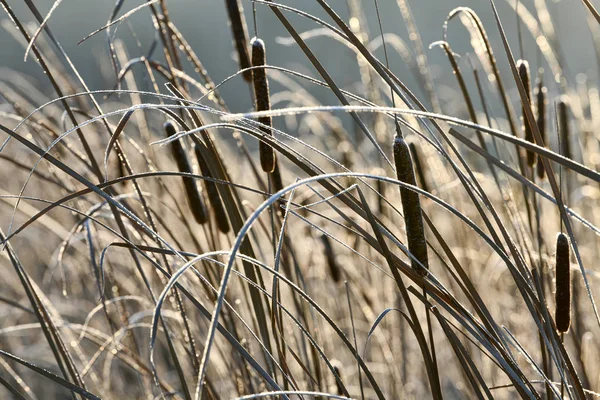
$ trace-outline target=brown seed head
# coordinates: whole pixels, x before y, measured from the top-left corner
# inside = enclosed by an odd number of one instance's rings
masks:
[[[526,102],[522,103],[522,116],[525,136],[525,140],[535,143],[532,130],[526,118],[526,107],[531,109],[531,100],[532,96],[531,91],[531,83],[529,63],[525,60],[517,60],[517,67],[520,79],[525,89],[527,96]],[[534,165],[536,160],[536,154],[528,149],[527,154],[527,163],[531,169]]]
[[[256,103],[256,111],[269,111],[271,108],[269,86],[265,68],[257,68],[253,70],[253,81]],[[275,168],[275,164],[276,156],[274,151],[270,145],[262,141],[259,143],[259,150],[261,165],[264,172],[271,173]],[[266,65],[266,51],[264,42],[261,39],[254,37],[251,42],[252,50],[252,63],[253,67],[261,67]],[[264,125],[261,129],[265,135],[272,135],[272,121],[271,117],[260,117],[257,121]]]
[[[562,233],[558,233],[556,245],[556,287],[555,298],[556,304],[555,317],[555,321],[558,332],[562,333],[566,333],[569,329],[571,321],[571,288],[570,265],[570,245],[568,237]]]
[[[403,208],[407,236],[408,248],[415,259],[411,258],[411,264],[413,269],[422,276],[427,276],[428,262],[427,245],[425,235],[419,194],[410,189],[401,186],[400,191]],[[393,149],[396,171],[398,180],[411,185],[416,186],[416,181],[409,147],[405,140],[401,137],[395,137],[393,145]]]
[[[559,130],[560,134],[561,154],[565,157],[570,159],[572,158],[570,142],[569,112],[569,108],[568,97],[564,94],[560,99],[557,106],[558,108]]]

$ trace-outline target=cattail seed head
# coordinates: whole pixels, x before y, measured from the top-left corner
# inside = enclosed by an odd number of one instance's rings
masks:
[[[529,63],[525,60],[517,60],[517,67],[520,79],[525,89],[526,95],[526,102],[523,102],[522,107],[522,116],[525,136],[525,140],[535,144],[532,130],[526,118],[526,107],[531,109],[531,100],[532,96],[531,89],[531,83]],[[534,165],[536,160],[536,156],[534,152],[527,150],[527,164],[531,169]]]
[[[200,224],[208,223],[208,217],[203,199],[194,179],[184,177],[182,179],[191,211],[196,221]],[[177,164],[179,172],[192,174],[193,170],[185,150],[179,140],[176,140],[171,143],[172,154]],[[174,124],[171,121],[167,121],[163,126],[168,137],[174,136],[177,132]]]
[[[242,5],[240,0],[225,0],[226,4],[229,21],[239,61],[240,69],[245,69],[250,68],[250,57],[248,51],[248,38],[246,22],[244,17]],[[252,80],[252,70],[246,70],[242,75],[245,80],[249,82]]]
[[[256,103],[256,111],[269,111],[271,108],[269,86],[265,68],[257,68],[253,70],[253,81]],[[275,168],[276,155],[272,147],[265,142],[261,141],[259,145],[259,150],[261,165],[264,172],[271,173]],[[264,42],[261,39],[254,37],[251,42],[252,50],[252,65],[255,67],[261,67],[266,65],[266,51]],[[272,135],[271,129],[272,125],[272,117],[260,117],[257,121],[266,126],[261,128],[265,135]]]
[[[341,282],[342,278],[342,272],[340,267],[336,260],[336,258],[328,236],[324,234],[320,236],[324,247],[324,254],[326,258],[327,263],[332,279],[337,283]]]
[[[540,70],[537,82],[536,89],[537,117],[537,121],[538,129],[542,138],[545,146],[547,142],[546,122],[547,100],[547,89],[543,82],[543,72],[544,71]],[[538,160],[537,175],[540,180],[545,177],[545,171],[541,162],[541,160]]]
[[[569,329],[571,321],[571,288],[570,265],[570,245],[568,237],[564,234],[560,233],[557,238],[556,249],[556,289],[555,298],[556,304],[555,317],[555,321],[558,332],[562,333],[566,333]]]
[[[214,213],[217,227],[222,233],[226,234],[230,231],[230,227],[226,212],[216,183],[208,180],[204,180],[204,183],[208,200]],[[210,170],[202,153],[202,149],[196,143],[194,150],[199,167],[202,175],[206,177],[212,178]]]
[[[411,258],[411,262],[412,268],[420,275],[425,277],[428,273],[428,262],[427,245],[425,237],[421,206],[418,193],[401,186],[400,191],[403,208],[407,236],[408,248],[415,259]],[[395,137],[393,145],[393,151],[396,170],[398,180],[411,185],[416,186],[416,182],[410,150],[406,141],[401,137]]]
[[[560,135],[561,153],[564,157],[571,159],[572,158],[570,142],[569,112],[568,96],[564,95],[560,97],[557,107],[558,107],[559,131]]]

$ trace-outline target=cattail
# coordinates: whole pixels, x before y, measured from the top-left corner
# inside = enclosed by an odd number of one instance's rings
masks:
[[[532,100],[530,70],[529,63],[525,60],[517,60],[517,67],[520,79],[525,89],[526,95],[526,101],[522,103],[522,116],[524,127],[525,139],[531,143],[535,143],[533,135],[532,129],[527,120],[526,113],[526,107],[531,109],[531,98]],[[527,163],[531,169],[534,165],[536,160],[536,156],[534,152],[527,150]]]
[[[337,283],[341,282],[342,278],[342,272],[336,260],[335,255],[328,236],[324,234],[321,237],[322,242],[324,247],[324,251],[327,263],[332,279]]]
[[[555,321],[558,332],[562,333],[566,333],[569,329],[571,321],[571,290],[570,267],[570,245],[568,237],[562,233],[558,234],[556,246],[556,289],[555,298],[556,304]]]
[[[271,107],[268,80],[265,68],[258,68],[253,70],[253,80],[256,103],[256,111],[269,111]],[[276,157],[275,152],[270,145],[265,142],[261,141],[259,146],[259,150],[261,165],[264,172],[271,173],[275,168]],[[252,65],[255,67],[261,67],[266,65],[266,51],[264,42],[260,39],[256,37],[252,39]],[[272,135],[271,129],[272,125],[272,121],[271,117],[260,117],[257,121],[264,125],[262,129],[265,135]]]
[[[542,139],[545,146],[547,142],[546,121],[546,115],[547,89],[543,82],[543,70],[540,70],[538,79],[536,87],[537,109],[537,124]],[[541,160],[538,160],[537,170],[537,174],[539,179],[544,179],[545,175],[545,171],[541,162]]]
[[[569,115],[569,107],[568,100],[567,96],[562,95],[560,98],[557,106],[558,108],[559,130],[560,136],[561,154],[565,157],[571,159],[572,157],[570,143]]]
[[[208,180],[204,180],[204,183],[208,200],[214,213],[217,226],[220,231],[225,234],[229,233],[230,227],[226,213],[216,183]],[[206,177],[212,178],[210,170],[202,153],[201,144],[195,144],[194,147],[196,158],[200,168],[201,174]]]
[[[208,223],[208,218],[205,205],[197,186],[195,180],[188,177],[182,177],[190,208],[195,219],[200,224]],[[193,173],[193,171],[185,150],[180,141],[176,140],[171,143],[172,154],[178,166],[178,170],[183,173]],[[171,137],[176,134],[176,129],[174,125],[171,121],[167,121],[164,126],[167,136]]]
[[[408,248],[413,257],[411,261],[412,268],[421,276],[426,276],[428,267],[427,243],[425,237],[421,206],[418,193],[404,187],[400,187],[400,192],[404,215],[408,242]],[[410,150],[408,145],[404,138],[397,136],[394,140],[393,148],[394,158],[398,180],[411,185],[416,186],[416,182]]]
[[[249,82],[252,80],[252,70],[248,69],[251,66],[250,61],[250,57],[248,51],[248,36],[246,22],[244,17],[242,5],[240,0],[226,0],[227,11],[236,49],[238,56],[238,60],[240,65],[240,69],[246,69],[242,74],[244,79]]]
[[[429,192],[429,188],[426,180],[420,159],[419,153],[414,143],[409,143],[409,147],[414,164],[416,173],[420,186],[424,191]]]

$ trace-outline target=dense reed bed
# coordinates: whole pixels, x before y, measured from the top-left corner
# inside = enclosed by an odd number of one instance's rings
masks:
[[[29,16],[16,16],[8,0],[2,0],[4,27],[23,48],[23,53],[36,61],[49,90],[35,88],[23,72],[0,70],[0,123],[2,280],[0,284],[0,397],[22,399],[257,399],[467,399],[588,399],[600,397],[600,315],[597,308],[600,210],[600,95],[597,79],[600,67],[591,64],[589,77],[571,75],[563,49],[580,45],[563,39],[547,1],[489,0],[484,17],[452,0],[453,10],[439,24],[439,42],[424,43],[416,20],[409,0],[329,1],[291,2],[236,0],[218,1],[232,36],[226,45],[233,57],[219,61],[238,72],[228,77],[205,66],[207,54],[190,44],[170,11],[183,4],[158,0],[135,5],[118,1],[105,26],[89,33],[104,36],[109,56],[97,60],[110,74],[104,90],[92,90],[53,32],[53,9],[43,14],[34,1],[24,1]],[[146,17],[156,36],[148,48],[127,49],[119,35],[132,16]],[[330,54],[312,50],[318,40],[345,56],[334,61],[353,78],[341,83],[330,70]],[[571,2],[588,14],[580,23],[598,38],[600,15],[590,1]],[[272,65],[270,59],[283,45],[293,49],[306,60],[303,65]],[[510,5],[519,35],[508,35],[495,7]],[[387,26],[379,7],[393,5],[399,26]],[[458,55],[452,46],[470,37],[469,51]],[[264,24],[275,24],[286,37],[269,37]],[[446,61],[433,66],[428,57],[441,49]],[[202,12],[204,2],[184,6]],[[600,53],[599,42],[585,51]]]

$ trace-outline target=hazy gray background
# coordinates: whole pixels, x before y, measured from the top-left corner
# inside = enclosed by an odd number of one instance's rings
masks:
[[[63,0],[50,21],[49,26],[72,57],[83,76],[93,88],[112,88],[114,81],[107,58],[105,35],[100,34],[77,47],[77,42],[89,33],[105,24],[116,0]],[[172,19],[188,39],[216,83],[235,72],[237,65],[233,57],[233,48],[225,11],[224,0],[168,0],[168,5]],[[547,2],[557,24],[559,36],[563,36],[563,47],[569,59],[569,74],[572,78],[578,73],[587,73],[595,82],[597,71],[595,57],[585,19],[586,11],[580,0],[563,0],[557,3],[552,0]],[[472,7],[483,20],[505,74],[506,63],[488,0],[414,0],[410,3],[425,46],[442,38],[442,25],[449,12],[458,5]],[[265,5],[257,4],[260,35],[267,43],[269,63],[287,67],[317,76],[297,47],[284,47],[274,42],[277,36],[288,37],[287,33],[272,12]],[[347,87],[358,78],[355,58],[346,48],[329,38],[317,38],[308,43],[339,84]],[[153,38],[150,11],[144,8],[118,27],[117,36],[126,41],[131,57],[145,54]],[[30,74],[40,87],[47,87],[47,83],[33,59],[23,62],[23,49],[4,28],[0,35],[0,67],[8,67]],[[447,61],[438,47],[426,52],[432,64],[438,92],[443,100],[453,95],[444,85],[455,86]],[[408,42],[408,36],[395,0],[380,0],[384,30],[398,34]],[[244,109],[248,106],[246,89],[240,96],[241,78],[223,87],[223,94],[231,107]],[[516,38],[516,19],[511,7],[503,0],[496,1],[514,51],[518,50]],[[450,42],[456,52],[463,55],[471,50],[465,32],[460,23],[455,23],[451,30]],[[315,14],[329,21],[314,0],[289,0],[280,2]],[[392,70],[413,88],[411,76],[399,57],[392,56]],[[361,0],[370,24],[371,40],[377,35],[373,0]],[[34,21],[33,17],[21,0],[7,0],[22,21]],[[535,67],[536,52],[530,34],[524,28],[525,54]],[[287,13],[299,31],[315,28],[315,24],[297,16]],[[328,3],[346,18],[347,14],[346,0],[332,0]],[[33,0],[43,14],[52,6],[52,0]],[[243,0],[252,36],[251,1]],[[121,15],[143,2],[126,0]],[[336,104],[335,100],[324,92],[321,100]],[[5,13],[0,9],[0,19],[5,20],[3,26],[10,27]],[[523,0],[523,5],[533,11],[532,0]],[[140,49],[135,41],[133,31],[142,45]],[[461,63],[464,69],[468,60],[463,56]]]

